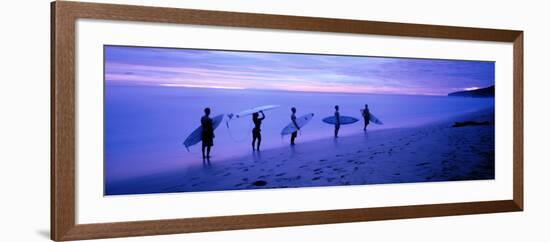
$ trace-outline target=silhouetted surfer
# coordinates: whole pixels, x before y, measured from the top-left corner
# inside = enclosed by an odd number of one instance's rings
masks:
[[[335,114],[334,112],[335,120],[335,124],[334,137],[337,139],[340,126],[340,119],[339,106],[337,105],[333,108],[335,108]]]
[[[291,145],[295,145],[295,138],[297,137],[298,131],[300,129],[297,123],[296,122],[296,109],[297,108],[293,107],[291,109],[292,112],[291,117],[292,124],[293,123],[297,130],[292,133],[291,136]]]
[[[209,117],[210,113],[210,108],[205,108],[204,111],[205,114],[201,119],[202,135],[201,133],[202,141],[202,156],[203,160],[208,160],[209,162],[210,156],[210,152],[211,148],[213,145],[213,140],[215,136],[214,134],[213,123],[212,119]],[[205,155],[205,151],[206,149],[206,153]]]
[[[257,139],[256,151],[257,149],[259,152],[261,140],[261,124],[264,119],[265,119],[265,115],[262,110],[258,114],[258,112],[253,113],[252,118],[254,125],[254,127],[252,131],[253,136],[252,145],[253,150],[255,150],[255,145]],[[259,114],[260,113],[262,116],[260,119]]]
[[[368,124],[369,126],[370,120],[370,112],[367,104],[365,104],[365,108],[363,109],[362,114],[364,121],[364,129],[362,130],[366,131]]]

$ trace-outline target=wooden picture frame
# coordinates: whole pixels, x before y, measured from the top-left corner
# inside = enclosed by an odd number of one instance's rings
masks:
[[[59,1],[51,3],[51,214],[51,239],[57,241],[168,234],[211,231],[306,225],[443,216],[504,212],[523,211],[523,31],[521,31],[397,23],[259,14],[136,6],[86,3]],[[513,43],[513,199],[508,200],[386,207],[264,214],[210,217],[90,224],[76,224],[75,219],[75,110],[75,21],[82,18],[93,19],[221,26],[344,33],[468,40],[491,41]]]

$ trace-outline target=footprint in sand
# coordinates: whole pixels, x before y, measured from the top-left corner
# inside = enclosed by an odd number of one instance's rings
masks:
[[[327,160],[324,159],[322,159],[318,161],[322,162],[325,162]]]
[[[224,176],[228,176],[232,174],[229,172],[223,175]]]
[[[424,162],[416,164],[416,166],[424,166],[430,164],[430,162]]]
[[[303,165],[299,166],[299,168],[304,168],[309,166],[306,165]]]
[[[362,153],[362,150],[359,150],[355,153]]]
[[[311,179],[313,180],[318,180],[322,177],[315,177],[313,178]]]
[[[256,182],[252,183],[252,185],[257,186],[264,186],[268,183],[266,181],[262,180],[257,180],[259,181],[254,181]]]
[[[287,173],[280,173],[275,175],[277,176],[278,177],[285,175]]]

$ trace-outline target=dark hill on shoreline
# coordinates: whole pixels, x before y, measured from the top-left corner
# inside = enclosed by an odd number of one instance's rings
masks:
[[[477,89],[476,90],[462,91],[450,93],[449,92],[448,96],[453,96],[472,97],[494,97],[495,95],[495,89],[494,85],[489,87]]]

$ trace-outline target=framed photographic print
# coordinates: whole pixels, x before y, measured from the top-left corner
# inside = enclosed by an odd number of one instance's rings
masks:
[[[52,213],[51,230],[52,240],[73,240],[365,221],[517,211],[523,211],[523,31],[518,31],[228,12],[71,2],[52,2]]]

